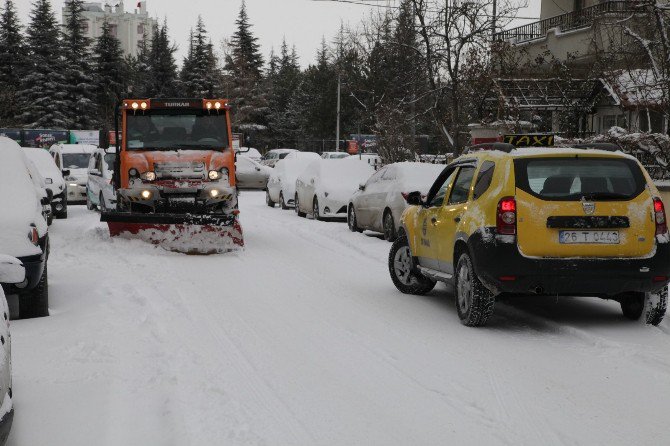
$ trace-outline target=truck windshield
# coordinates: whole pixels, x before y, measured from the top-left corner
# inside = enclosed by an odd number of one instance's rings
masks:
[[[215,149],[220,150],[228,148],[228,134],[227,123],[225,114],[210,114],[203,110],[176,111],[172,110],[152,110],[140,115],[128,114],[126,133],[128,150],[138,150],[163,149],[170,150],[179,149],[208,150]]]

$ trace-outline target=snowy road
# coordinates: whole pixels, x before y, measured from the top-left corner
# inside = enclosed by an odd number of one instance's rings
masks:
[[[659,327],[649,327],[623,320],[618,304],[588,299],[528,299],[499,305],[489,327],[477,330],[460,325],[451,296],[442,285],[426,297],[405,296],[396,291],[387,275],[386,258],[390,244],[372,236],[349,233],[345,224],[298,219],[292,212],[266,207],[263,193],[244,192],[240,200],[247,247],[243,253],[204,257],[177,255],[138,241],[110,239],[96,214],[81,207],[71,210],[71,219],[53,224],[50,275],[51,318],[12,322],[15,418],[9,446],[98,445],[589,445],[670,444],[670,324],[666,321]]]

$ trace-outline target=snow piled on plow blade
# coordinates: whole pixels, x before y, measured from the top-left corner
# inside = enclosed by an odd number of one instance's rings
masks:
[[[102,216],[101,220],[107,222],[112,237],[120,237],[130,239],[139,239],[161,247],[167,250],[189,254],[213,254],[241,250],[244,246],[243,234],[238,219],[234,216],[194,216],[188,215],[182,216],[155,214],[140,214],[108,213]]]

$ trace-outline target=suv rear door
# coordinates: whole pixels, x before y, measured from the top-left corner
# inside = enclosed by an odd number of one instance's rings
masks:
[[[640,166],[635,160],[618,156],[571,155],[567,156],[549,156],[518,158],[514,161],[516,182],[517,218],[517,241],[520,252],[529,257],[588,257],[599,258],[624,257],[631,258],[651,255],[655,246],[655,224],[653,218],[653,201]]]

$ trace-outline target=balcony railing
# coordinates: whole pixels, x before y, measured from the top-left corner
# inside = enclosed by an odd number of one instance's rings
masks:
[[[558,28],[563,32],[587,28],[591,27],[595,20],[605,15],[610,18],[615,18],[619,19],[624,18],[635,12],[642,12],[641,6],[634,1],[608,1],[590,7],[557,16],[551,17],[543,20],[500,32],[495,35],[496,41],[513,41],[516,43],[522,43],[545,37],[549,29]]]

